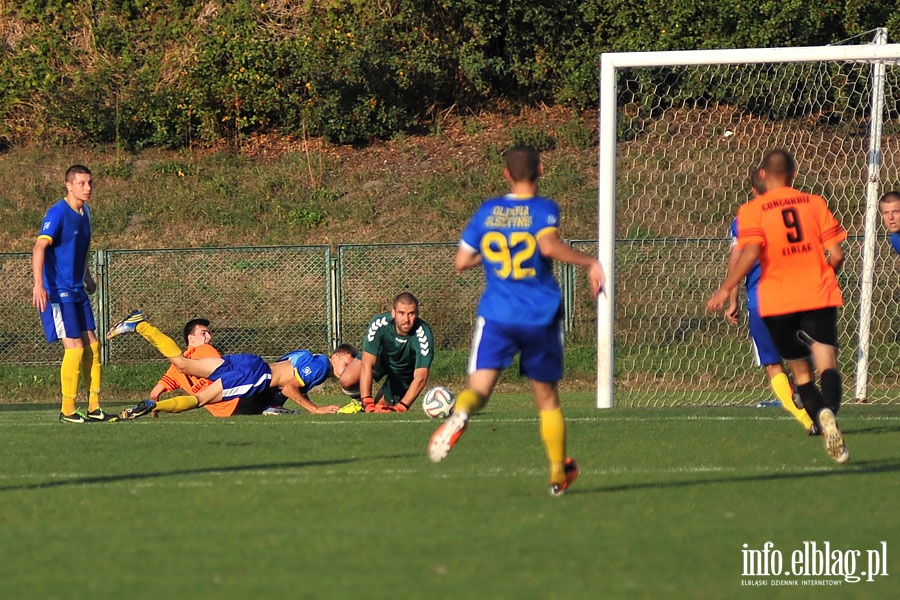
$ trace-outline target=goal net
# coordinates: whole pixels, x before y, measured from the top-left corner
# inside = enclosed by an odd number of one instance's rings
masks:
[[[892,252],[876,208],[880,193],[900,186],[900,45],[886,44],[886,33],[880,29],[873,44],[801,48],[604,54],[601,60],[599,179],[599,255],[612,281],[598,303],[598,407],[623,406],[719,405],[748,404],[773,399],[764,370],[753,365],[746,319],[744,289],[740,290],[742,318],[738,326],[729,325],[721,314],[706,313],[705,302],[723,279],[730,247],[729,228],[738,206],[749,198],[748,174],[769,148],[783,147],[795,155],[800,172],[793,187],[822,195],[847,231],[846,260],[839,277],[845,302],[839,318],[840,369],[844,377],[845,401],[897,402],[900,371],[900,258]]]

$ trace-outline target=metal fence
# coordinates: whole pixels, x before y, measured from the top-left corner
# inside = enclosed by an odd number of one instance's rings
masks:
[[[419,298],[421,317],[432,326],[438,349],[467,349],[477,304],[484,278],[478,269],[458,275],[451,269],[456,243],[430,244],[342,245],[333,250],[327,246],[290,246],[268,247],[97,251],[91,255],[92,268],[99,289],[92,299],[99,336],[103,336],[111,324],[139,307],[155,325],[181,343],[182,325],[191,318],[202,317],[211,321],[217,347],[225,353],[252,352],[272,359],[298,347],[323,352],[342,342],[360,344],[369,319],[375,314],[389,309],[394,295],[407,290]],[[58,364],[60,349],[46,344],[30,298],[32,279],[29,254],[0,254],[0,266],[7,284],[0,294],[0,364]],[[159,358],[154,349],[136,337],[127,336],[101,347],[104,363],[138,362]],[[565,288],[572,269],[559,267],[559,278]],[[593,344],[589,335],[583,341]]]
[[[139,307],[154,323],[180,343],[183,323],[198,316],[210,319],[217,347],[224,352],[252,352],[272,359],[299,346],[323,353],[343,341],[359,345],[372,315],[388,309],[394,296],[407,290],[419,297],[421,317],[432,325],[439,350],[467,350],[484,277],[479,268],[457,275],[452,268],[455,243],[323,246],[294,246],[238,248],[99,251],[92,254],[92,270],[100,287],[92,300],[101,338],[112,323]],[[642,390],[651,385],[666,402],[739,403],[768,393],[765,375],[752,367],[746,325],[736,329],[703,308],[707,297],[722,279],[729,243],[726,239],[668,239],[619,240],[616,245],[615,370],[617,400],[628,405],[630,395],[648,396]],[[32,278],[29,254],[0,254],[0,265],[6,285],[0,291],[0,365],[59,364],[60,347],[46,344],[30,296]],[[890,401],[898,380],[900,304],[896,285],[900,264],[886,240],[878,245],[873,303],[871,379],[882,401]],[[563,290],[568,348],[596,348],[597,310],[582,269],[557,264],[557,277]],[[850,387],[860,324],[860,238],[853,237],[845,244],[848,259],[840,277],[846,303],[840,318],[842,370]],[[158,353],[136,336],[125,336],[101,347],[106,364],[159,360]],[[571,246],[594,256],[597,252],[596,240],[571,241]],[[681,395],[714,387],[717,396],[710,401]]]

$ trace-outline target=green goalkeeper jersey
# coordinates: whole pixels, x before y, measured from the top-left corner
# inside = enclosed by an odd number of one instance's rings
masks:
[[[398,334],[390,311],[376,315],[370,321],[363,344],[363,350],[377,357],[376,370],[382,373],[376,373],[376,379],[389,374],[407,384],[412,381],[414,372],[417,368],[430,368],[434,354],[434,339],[430,326],[421,319],[417,319],[409,335],[405,336]]]

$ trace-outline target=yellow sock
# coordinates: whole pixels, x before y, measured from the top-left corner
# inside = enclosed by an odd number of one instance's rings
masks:
[[[148,322],[144,321],[137,324],[135,331],[145,338],[149,342],[164,356],[168,358],[180,355],[182,352],[177,343]]]
[[[793,391],[789,379],[785,373],[780,373],[771,379],[770,384],[776,396],[781,403],[782,407],[803,425],[804,429],[808,430],[812,425],[812,420],[803,408],[797,408],[793,401]]]
[[[159,412],[177,413],[193,409],[198,407],[198,399],[194,396],[177,396],[157,402],[155,410]]]
[[[561,483],[565,481],[564,465],[566,449],[566,427],[564,418],[561,408],[540,411],[540,427],[541,435],[550,467],[550,483]]]
[[[468,414],[474,414],[480,411],[485,406],[486,402],[485,398],[473,390],[469,389],[465,389],[457,395],[455,404],[454,411],[464,412]]]
[[[101,377],[101,366],[99,349],[100,345],[99,341],[85,347],[81,362],[81,372],[89,395],[88,402],[88,410],[93,411],[100,408],[100,402],[99,397]]]
[[[64,350],[60,373],[62,402],[61,407],[62,414],[69,415],[75,412],[76,408],[75,401],[77,393],[79,374],[82,357],[84,352],[84,348],[69,348]]]

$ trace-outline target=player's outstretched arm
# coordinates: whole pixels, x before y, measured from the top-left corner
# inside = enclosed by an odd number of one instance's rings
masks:
[[[725,319],[731,324],[736,325],[738,322],[739,302],[738,295],[738,286],[735,286],[729,293],[728,305],[725,311]],[[735,268],[742,252],[738,245],[733,245],[729,254],[729,259],[727,265],[727,272]]]
[[[731,293],[745,277],[759,257],[762,247],[758,244],[750,244],[743,247],[739,257],[734,265],[729,266],[728,272],[724,281],[718,290],[717,289],[709,299],[706,306],[708,311],[717,312],[722,309],[725,303],[729,298]]]
[[[538,245],[541,255],[556,261],[574,265],[584,266],[588,268],[588,278],[593,296],[597,296],[602,290],[605,284],[605,273],[601,264],[598,259],[572,248],[559,237],[558,233],[543,233],[538,239]]]
[[[336,413],[339,407],[335,405],[325,406],[320,407],[311,401],[306,394],[302,391],[298,382],[294,381],[282,387],[281,390],[284,395],[307,411],[312,414],[327,414]]]
[[[467,246],[460,245],[457,250],[454,260],[454,267],[457,273],[479,266],[482,261],[481,255]]]

